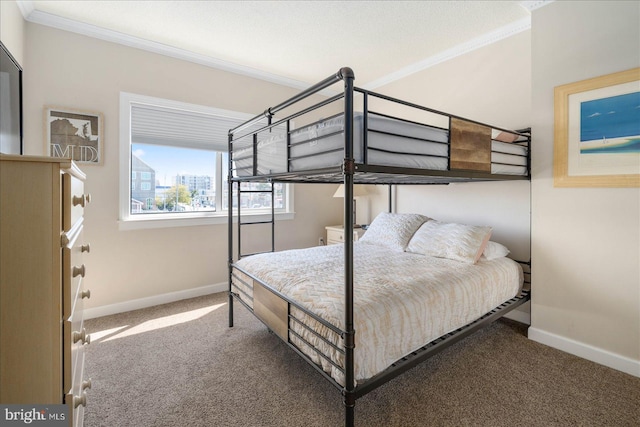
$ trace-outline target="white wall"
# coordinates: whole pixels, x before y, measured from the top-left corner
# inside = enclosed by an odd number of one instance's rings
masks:
[[[525,31],[509,38],[435,66],[378,89],[382,93],[432,108],[501,127],[512,129],[530,127],[531,105],[531,62],[530,31]],[[398,210],[418,210],[437,219],[473,222],[494,222],[498,236],[525,257],[529,257],[529,182],[507,182],[503,183],[482,183],[454,184],[446,186],[404,186],[397,189]],[[386,190],[384,196],[374,202],[375,210],[384,210],[387,206]],[[519,230],[514,237],[514,226]],[[472,204],[479,208],[471,208]],[[504,224],[504,232],[500,230]]]
[[[534,12],[532,21],[533,109],[532,122],[535,134],[533,173],[533,263],[532,326],[530,336],[537,340],[640,376],[640,188],[553,188],[553,87],[640,66],[640,2],[571,2],[557,1]]]
[[[531,106],[530,75],[531,71],[530,32],[526,31],[496,43],[425,70],[379,89],[382,93],[432,108],[509,129],[517,129],[530,126]],[[511,250],[513,258],[527,261],[530,257],[530,182],[526,181],[453,184],[446,186],[397,186],[395,198],[398,212],[419,212],[438,220],[480,225],[488,225],[493,228],[492,239],[504,244]],[[388,194],[386,188],[378,188],[379,196],[371,201],[373,215],[388,208]],[[522,321],[529,321],[529,307],[527,303],[513,316]]]
[[[24,54],[25,32],[25,22],[19,9],[16,2],[12,0],[2,0],[0,3],[0,39],[10,52],[14,58],[24,69]]]
[[[86,305],[90,308],[110,306],[170,293],[183,292],[227,281],[227,224],[129,231],[120,231],[118,225],[119,143],[119,95],[122,91],[248,113],[257,114],[293,95],[295,90],[191,63],[28,22],[25,70],[25,154],[44,154],[43,106],[50,105],[103,112],[105,127],[104,166],[82,165],[87,177],[86,189],[92,194],[93,201],[86,209],[85,238],[91,245],[91,253],[86,257],[87,281],[93,295]],[[313,184],[295,192],[295,220],[278,221],[276,228],[277,249],[316,245],[324,232],[324,226],[340,222],[340,204],[332,196],[336,186]],[[249,240],[264,232],[249,234]]]

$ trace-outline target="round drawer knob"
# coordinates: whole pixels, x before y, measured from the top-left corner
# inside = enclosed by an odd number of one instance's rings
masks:
[[[87,396],[86,392],[82,392],[80,396],[74,395],[73,398],[73,404],[74,408],[78,408],[81,404],[84,407],[86,407],[87,400]]]
[[[79,267],[74,266],[72,272],[73,277],[79,276],[84,277],[86,269],[84,264]]]
[[[82,385],[81,389],[83,390],[87,389],[91,389],[92,385],[92,379],[88,379],[82,383]]]
[[[90,253],[90,244],[86,244],[81,246],[81,252],[85,252]]]
[[[82,341],[83,344],[90,344],[90,335],[87,334],[85,328],[83,328],[81,332],[74,331],[72,334],[74,344],[75,343],[79,342],[77,341]]]
[[[83,207],[84,207],[87,201],[85,195],[80,195],[82,196],[73,196],[72,200],[73,206],[77,206],[79,205]]]
[[[91,295],[91,291],[90,290],[86,290],[81,292],[81,298],[83,299],[85,298],[90,299]]]
[[[86,330],[83,328],[81,332],[75,331],[73,333],[73,342],[75,343],[79,341],[84,340],[86,337]]]

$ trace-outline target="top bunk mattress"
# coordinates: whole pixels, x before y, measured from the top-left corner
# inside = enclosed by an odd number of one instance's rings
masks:
[[[472,322],[519,293],[523,282],[522,270],[519,264],[508,258],[488,260],[483,258],[475,265],[453,260],[394,250],[369,242],[355,242],[354,247],[354,268],[355,376],[356,382],[361,382],[381,372],[399,359],[441,336]],[[242,271],[234,270],[234,285],[242,289],[239,296],[252,307],[254,277],[335,326],[344,330],[344,268],[343,245],[331,245],[256,255],[241,259],[236,264]],[[311,349],[307,343],[329,357],[339,366],[344,366],[344,355],[324,342],[317,333],[341,347],[343,338],[292,305],[290,314],[318,332],[313,333],[293,320],[289,321],[290,327],[308,343],[290,335],[291,341],[340,384],[345,385],[342,372]]]
[[[286,132],[278,132],[272,135],[267,134],[259,140],[255,152],[252,146],[246,146],[233,151],[233,157],[236,176],[268,175],[282,173],[294,173],[341,166],[344,160],[344,116],[340,115],[305,126],[290,133],[290,141],[287,142]],[[354,158],[356,163],[372,165],[444,171],[450,168],[449,130],[445,129],[370,113],[366,116],[367,122],[366,142],[363,133],[365,117],[363,113],[354,113]],[[493,131],[491,143],[491,174],[527,175],[527,147],[513,143],[500,141],[498,137],[501,132]],[[256,159],[254,172],[254,154]]]

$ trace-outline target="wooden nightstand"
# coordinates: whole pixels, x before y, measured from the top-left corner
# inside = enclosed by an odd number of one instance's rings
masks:
[[[327,234],[327,245],[335,244],[339,244],[344,243],[344,229],[342,225],[337,225],[335,226],[329,226],[325,227]],[[353,235],[353,241],[357,241],[362,237],[365,232],[365,230],[361,228],[354,228]]]

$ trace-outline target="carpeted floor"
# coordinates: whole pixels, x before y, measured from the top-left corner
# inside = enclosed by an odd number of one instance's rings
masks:
[[[85,377],[92,377],[84,423],[86,427],[155,426],[311,426],[326,427],[343,425],[344,415],[341,394],[242,307],[236,304],[236,319],[234,328],[227,327],[228,312],[226,294],[207,296],[87,321],[86,327],[93,337],[86,349]],[[640,379],[593,363],[528,340],[525,329],[518,323],[505,320],[496,323],[446,350],[360,399],[356,403],[356,426],[363,426],[634,426],[640,426]]]

